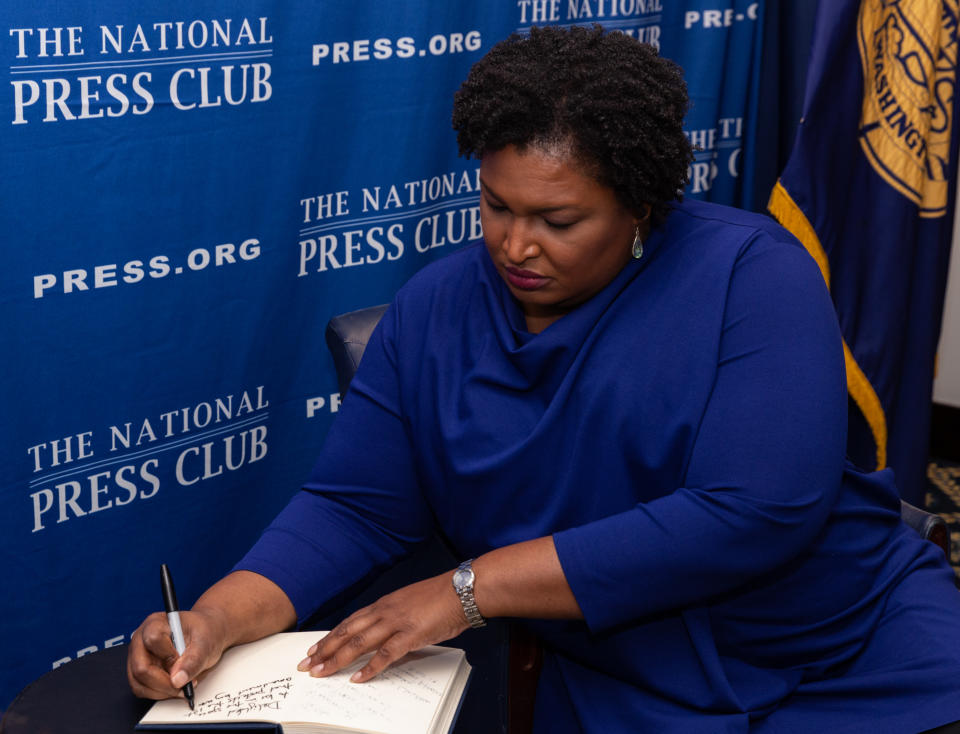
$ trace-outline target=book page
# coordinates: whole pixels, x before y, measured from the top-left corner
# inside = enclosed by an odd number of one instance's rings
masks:
[[[280,634],[229,650],[215,669],[196,686],[194,712],[182,698],[157,702],[140,723],[177,723],[192,724],[234,721],[314,722],[357,730],[400,734],[429,732],[442,700],[464,660],[461,650],[433,646],[411,653],[369,682],[358,684],[349,682],[349,677],[369,659],[369,655],[329,678],[313,678],[295,668],[310,646],[324,635],[318,631]]]
[[[359,684],[351,683],[348,678],[365,663],[365,659],[328,678],[318,679],[307,678],[304,685],[296,687],[288,707],[288,720],[329,722],[366,731],[419,733],[429,731],[443,697],[450,675],[456,670],[457,654],[428,652],[412,653],[369,682]]]

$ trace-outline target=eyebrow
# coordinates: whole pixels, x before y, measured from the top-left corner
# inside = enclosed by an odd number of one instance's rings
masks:
[[[580,205],[573,203],[558,206],[538,208],[534,210],[537,213],[550,213],[565,210],[580,210]],[[504,200],[497,194],[481,176],[480,181],[483,191],[490,194],[496,199],[500,201]]]

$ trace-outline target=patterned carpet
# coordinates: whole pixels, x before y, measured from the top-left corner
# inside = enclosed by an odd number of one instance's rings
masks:
[[[934,460],[929,463],[927,472],[928,480],[928,487],[925,499],[926,510],[943,516],[947,524],[951,542],[951,562],[958,577],[958,584],[960,584],[960,463]]]

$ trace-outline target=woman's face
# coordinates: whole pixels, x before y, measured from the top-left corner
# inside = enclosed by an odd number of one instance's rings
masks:
[[[537,333],[603,289],[629,261],[638,219],[620,203],[613,191],[582,172],[576,161],[567,154],[555,154],[531,148],[521,153],[513,146],[483,155],[480,171],[482,189],[480,211],[485,242],[491,259],[523,310],[529,331]]]

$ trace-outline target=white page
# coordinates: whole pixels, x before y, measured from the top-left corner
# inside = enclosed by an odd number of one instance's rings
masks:
[[[287,722],[318,722],[345,728],[402,734],[428,732],[440,703],[460,665],[463,651],[434,646],[412,653],[369,682],[360,684],[348,682],[350,675],[361,667],[369,656],[328,678],[313,678],[295,668],[312,644],[322,637],[321,631],[279,634],[228,650],[219,664],[196,688],[194,712],[182,698],[158,702],[143,719],[142,723],[195,723],[247,720]]]

